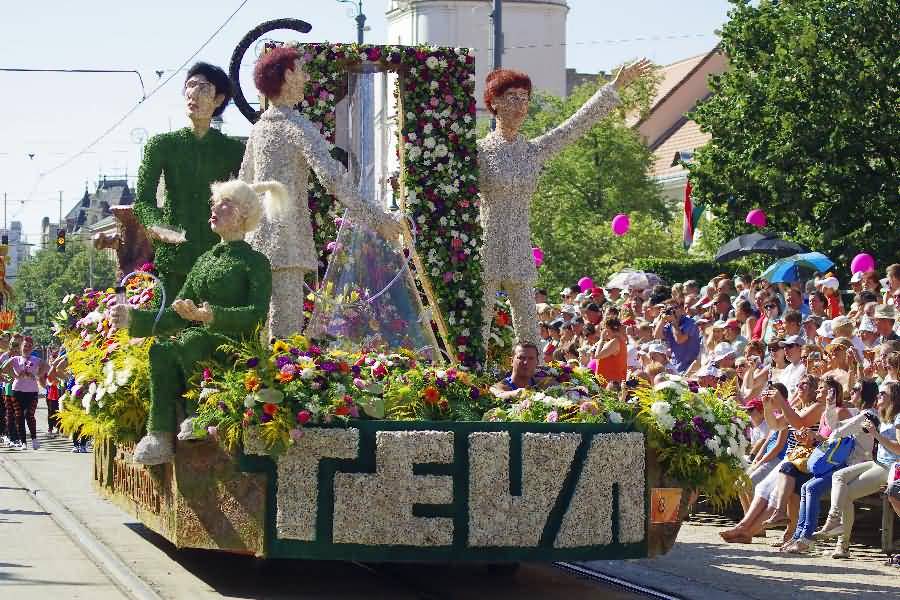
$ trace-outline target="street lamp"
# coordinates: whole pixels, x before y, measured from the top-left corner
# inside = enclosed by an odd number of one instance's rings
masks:
[[[355,18],[357,25],[358,44],[364,44],[364,32],[366,29],[365,25],[366,17],[363,11],[362,4],[362,0],[336,0],[340,3],[346,3],[357,6],[357,14]]]

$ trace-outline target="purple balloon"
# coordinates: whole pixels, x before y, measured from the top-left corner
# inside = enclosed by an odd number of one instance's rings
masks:
[[[611,225],[613,233],[618,236],[622,236],[626,234],[630,228],[630,220],[627,214],[617,214],[612,220]]]
[[[860,253],[853,258],[851,264],[851,273],[864,272],[874,270],[876,264],[874,257],[866,253]]]
[[[537,267],[541,267],[544,257],[544,253],[542,249],[538,247],[532,247],[532,253],[536,268]]]
[[[587,367],[591,372],[596,371],[597,365],[597,360],[595,359],[591,359],[588,364]]]
[[[754,209],[749,211],[746,217],[745,222],[759,228],[765,227],[767,223],[767,218],[766,214],[763,210],[759,209]]]
[[[592,278],[586,276],[579,279],[578,284],[582,292],[585,292],[589,290],[594,287],[594,283]]]

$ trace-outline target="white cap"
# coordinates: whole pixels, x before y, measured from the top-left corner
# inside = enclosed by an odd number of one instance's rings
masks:
[[[716,345],[712,355],[713,360],[716,361],[722,360],[730,356],[736,356],[736,352],[732,346],[729,342],[721,342]]]
[[[706,376],[710,376],[718,378],[722,374],[721,370],[713,366],[710,363],[700,368],[700,369],[697,373],[698,378]]]
[[[817,335],[824,338],[835,338],[834,333],[832,329],[832,324],[830,320],[827,320],[822,322],[821,326],[816,331]]]
[[[869,332],[874,333],[878,330],[873,320],[869,316],[864,316],[861,321],[857,329],[858,332]]]
[[[837,278],[832,276],[833,277],[827,277],[823,279],[818,280],[816,284],[818,286],[825,287],[835,289],[839,289],[839,282]]]
[[[863,277],[863,272],[861,271],[857,271],[857,272],[853,274],[850,280],[851,283],[858,283],[862,281]]]
[[[660,342],[650,343],[646,350],[648,354],[655,353],[668,354],[668,347],[664,344]]]

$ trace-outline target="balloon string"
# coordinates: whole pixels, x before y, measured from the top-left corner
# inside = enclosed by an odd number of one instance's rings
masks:
[[[365,299],[366,303],[370,304],[383,295],[392,287],[408,268],[409,264],[412,259],[412,251],[409,256],[405,258],[404,263],[395,275],[386,286],[377,293]],[[320,294],[317,290],[312,289],[304,279],[303,285],[313,296],[317,300],[321,299]],[[409,228],[412,239],[412,247],[415,248],[416,238],[415,229],[414,225]],[[344,223],[347,222],[347,215],[350,210],[345,210],[342,220],[342,228]]]

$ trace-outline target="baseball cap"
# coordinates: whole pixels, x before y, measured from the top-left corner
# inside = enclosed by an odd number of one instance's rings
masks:
[[[878,304],[875,308],[874,313],[874,319],[889,319],[893,320],[896,319],[896,310],[893,305],[882,304]]]
[[[655,353],[668,354],[668,347],[662,343],[657,342],[655,343],[651,343],[647,348],[647,353]]]
[[[745,411],[756,410],[762,410],[763,406],[762,400],[758,397],[753,397],[748,400],[741,406]]]
[[[728,319],[725,323],[725,328],[740,329],[741,327],[741,322],[734,318],[730,318],[732,319]]]
[[[822,322],[822,323],[816,332],[818,336],[825,338],[834,338],[834,333],[832,329],[832,324],[830,320],[827,320]]]
[[[877,332],[877,328],[873,320],[867,316],[864,316],[861,321],[859,327],[857,328],[858,332],[869,332],[873,333]]]
[[[853,274],[850,280],[851,283],[858,283],[862,281],[863,277],[863,272],[861,271],[857,271],[857,272]]]
[[[721,376],[721,370],[715,367],[710,364],[701,367],[697,374],[697,378],[708,376],[715,377],[717,378]]]
[[[816,285],[818,286],[830,288],[835,289],[839,289],[839,280],[835,277],[831,276],[818,280]]]
[[[803,339],[798,335],[790,335],[792,336],[787,336],[784,340],[781,345],[785,347],[792,346],[803,346]]]
[[[727,321],[717,320],[713,325],[714,330],[715,329],[725,329],[727,326]]]
[[[729,342],[721,342],[716,345],[712,355],[714,361],[722,360],[730,356],[735,356],[736,354],[735,350]]]

